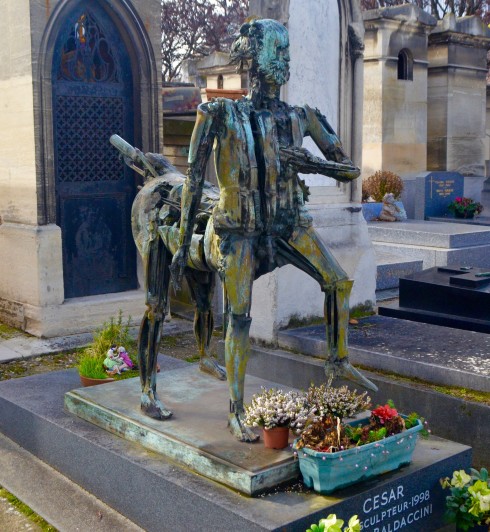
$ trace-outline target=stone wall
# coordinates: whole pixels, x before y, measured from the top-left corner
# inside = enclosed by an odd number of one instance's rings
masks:
[[[360,9],[357,2],[329,0],[308,3],[308,10],[301,0],[278,2],[267,0],[250,0],[250,13],[279,20],[288,27],[290,38],[291,74],[289,82],[283,87],[282,98],[290,104],[318,107],[337,132],[346,151],[357,165],[361,165],[362,105],[362,50],[363,29]],[[355,283],[350,301],[351,306],[374,303],[376,269],[373,249],[367,233],[367,225],[361,213],[360,198],[361,189],[356,182],[350,185],[344,185],[324,176],[304,176],[312,192],[309,209],[316,229],[322,240]],[[292,266],[286,266],[260,278],[254,285],[251,336],[266,342],[276,343],[278,329],[295,320],[306,320],[323,315],[324,297],[317,282]],[[319,154],[315,145],[307,138],[303,146]]]
[[[0,107],[0,216],[3,223],[7,222],[27,224],[35,224],[37,220],[36,169],[35,151],[34,104],[32,96],[33,79],[30,35],[31,29],[29,10],[29,0],[21,0],[14,2],[7,0],[0,0],[1,15],[0,20],[0,92],[3,101]]]

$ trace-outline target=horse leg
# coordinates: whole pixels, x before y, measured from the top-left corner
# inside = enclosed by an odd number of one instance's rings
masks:
[[[191,293],[193,299],[196,305],[194,319],[194,332],[200,355],[200,370],[212,375],[220,380],[226,380],[226,373],[224,370],[209,353],[209,346],[213,331],[214,321],[212,307],[212,301],[215,283],[215,278],[214,273],[188,269],[186,273],[186,277]]]
[[[145,262],[145,280],[146,304],[147,308],[141,324],[138,342],[138,352],[140,371],[140,379],[142,391],[141,396],[141,410],[150,417],[158,419],[166,419],[172,416],[172,412],[166,408],[159,399],[156,389],[157,359],[165,315],[170,277],[169,269],[171,256],[160,239],[157,238],[151,242],[149,252]]]

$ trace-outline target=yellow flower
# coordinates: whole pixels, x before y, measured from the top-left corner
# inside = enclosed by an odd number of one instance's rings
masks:
[[[361,530],[361,525],[359,519],[357,515],[353,515],[350,519],[348,523],[348,527],[345,532],[360,532]]]
[[[341,519],[337,519],[336,514],[330,514],[328,517],[320,520],[320,524],[324,524],[324,532],[342,532],[342,527],[345,522]]]
[[[477,517],[481,516],[490,510],[490,489],[487,483],[481,480],[479,480],[474,483],[474,485],[469,487],[467,491],[471,494],[472,500],[472,505],[468,511],[473,515]]]
[[[458,471],[454,471],[453,476],[451,480],[451,485],[454,487],[462,488],[471,482],[471,477],[464,470],[460,470]]]

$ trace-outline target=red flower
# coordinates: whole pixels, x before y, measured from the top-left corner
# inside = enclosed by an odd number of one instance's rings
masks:
[[[387,421],[399,415],[396,409],[392,408],[388,405],[378,407],[372,411],[372,416],[377,418],[382,425]]]

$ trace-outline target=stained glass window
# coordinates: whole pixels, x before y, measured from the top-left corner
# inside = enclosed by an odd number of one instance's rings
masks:
[[[60,67],[58,73],[58,80],[89,82],[119,82],[119,75],[116,61],[105,35],[90,12],[84,12],[79,16],[63,46],[62,50]]]

